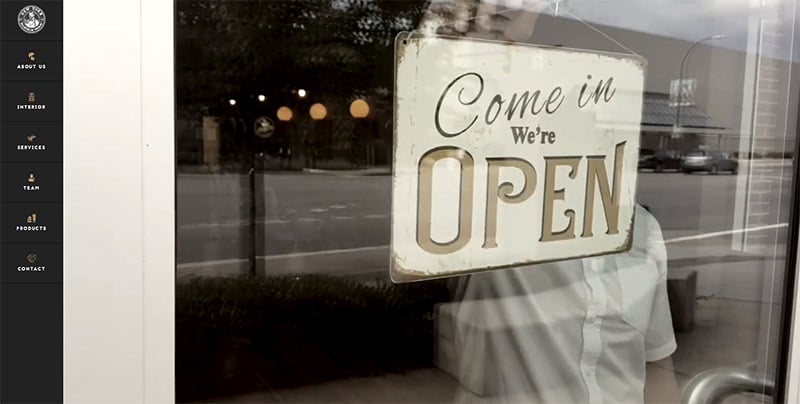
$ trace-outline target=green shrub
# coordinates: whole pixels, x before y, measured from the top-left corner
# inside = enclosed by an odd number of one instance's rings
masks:
[[[368,286],[339,278],[319,276],[263,278],[202,278],[178,285],[176,292],[176,376],[178,401],[199,400],[254,391],[291,387],[351,376],[365,376],[431,366],[433,339],[433,305],[450,299],[444,280],[401,285]]]

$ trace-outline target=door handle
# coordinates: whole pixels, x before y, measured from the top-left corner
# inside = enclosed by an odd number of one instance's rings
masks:
[[[747,392],[751,392],[773,396],[775,389],[775,383],[754,372],[740,369],[726,368],[720,368],[701,372],[691,379],[683,391],[681,402],[685,404],[717,404],[727,397],[733,395]]]

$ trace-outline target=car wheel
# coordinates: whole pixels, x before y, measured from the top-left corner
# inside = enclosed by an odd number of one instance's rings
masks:
[[[712,165],[710,170],[710,174],[714,175],[718,174],[718,166],[716,165]]]
[[[659,173],[663,172],[663,165],[660,163],[658,163],[655,167],[655,172]]]
[[[683,170],[683,174],[688,175],[690,175],[692,172],[688,170]]]
[[[732,176],[733,175],[737,175],[738,173],[738,167],[734,167],[731,171]]]

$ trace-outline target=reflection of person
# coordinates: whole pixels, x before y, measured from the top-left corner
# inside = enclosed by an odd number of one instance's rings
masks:
[[[632,248],[628,253],[573,260],[485,273],[459,278],[456,286],[457,302],[439,306],[438,314],[437,364],[457,378],[466,389],[461,397],[488,396],[494,401],[565,403],[643,402],[645,381],[645,363],[668,358],[676,348],[666,290],[666,252],[659,225],[650,213],[637,206]]]

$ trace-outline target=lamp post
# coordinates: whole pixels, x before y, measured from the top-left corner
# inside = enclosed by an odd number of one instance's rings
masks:
[[[265,105],[267,98],[263,93],[257,96],[241,97],[242,101],[238,103],[235,98],[231,98],[228,102],[231,108],[239,109],[237,115],[250,122],[255,122],[252,128],[252,132],[247,131],[247,143],[249,160],[248,179],[249,202],[247,236],[249,243],[247,247],[248,263],[248,276],[257,276],[257,246],[259,241],[263,244],[265,230],[262,228],[261,238],[257,237],[257,205],[263,205],[263,192],[259,201],[257,190],[263,188],[263,175],[258,175],[257,150],[263,145],[263,141],[259,141],[259,137],[268,138],[274,133],[274,123],[264,115]],[[266,131],[262,132],[263,128],[262,124],[267,125]],[[262,163],[262,170],[266,168]]]
[[[256,228],[255,224],[256,208],[256,199],[255,192],[256,188],[255,179],[255,134],[245,130],[246,142],[244,152],[248,157],[247,177],[248,189],[247,205],[240,205],[240,214],[244,217],[248,217],[248,226],[241,228],[240,233],[248,258],[248,265],[247,272],[249,276],[254,276],[257,274],[256,267]],[[227,100],[229,117],[244,119],[249,120],[252,114],[246,102],[246,97],[242,97],[242,103],[238,102],[235,97]]]
[[[247,171],[248,193],[248,204],[247,208],[248,226],[242,229],[242,240],[247,240],[248,270],[247,272],[249,276],[257,276],[256,251],[256,141],[256,127],[253,127],[252,134],[248,129],[244,132],[247,140],[245,152],[248,157],[249,166]],[[237,117],[248,121],[253,117],[255,110],[252,103],[248,103],[246,97],[242,97],[242,103],[238,102],[235,98],[230,98],[227,102],[230,116]]]
[[[257,189],[263,189],[263,175],[257,175],[257,151],[261,142],[256,138],[260,136],[258,132],[258,126],[254,125],[252,134],[248,136],[250,152],[250,167],[248,171],[249,199],[249,213],[248,234],[250,242],[248,250],[248,275],[253,277],[257,276],[257,244],[259,240],[257,236],[257,207],[259,204],[263,205],[263,194],[260,202],[257,199]],[[248,104],[249,111],[245,113],[246,119],[263,116],[262,115],[264,109],[263,105],[268,98],[263,94],[257,96],[258,104],[251,101]],[[264,240],[263,236],[265,231],[262,227],[261,240]]]
[[[701,43],[712,40],[716,40],[725,38],[725,35],[715,34],[696,41],[690,46],[684,54],[681,63],[677,88],[677,106],[675,122],[672,133],[672,138],[678,138],[682,132],[681,116],[683,103],[682,98],[682,90],[686,64],[692,53]]]

